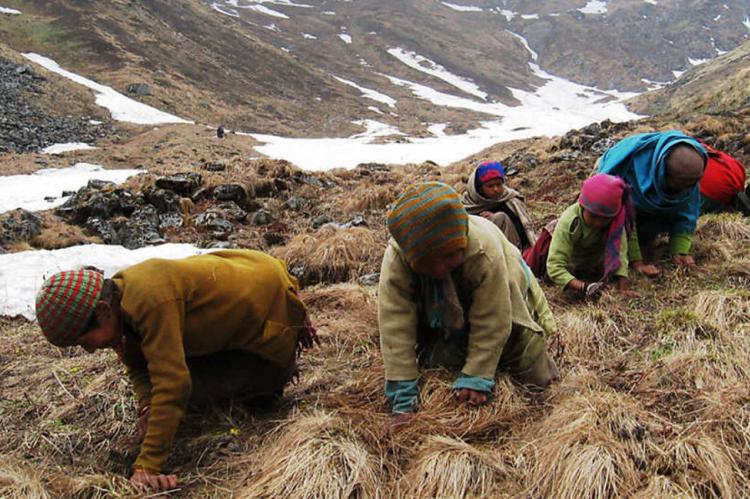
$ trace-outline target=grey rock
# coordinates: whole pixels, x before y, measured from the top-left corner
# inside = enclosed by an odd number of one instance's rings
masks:
[[[41,233],[42,225],[42,219],[38,215],[22,209],[17,209],[6,214],[0,217],[0,244],[5,245],[21,242],[26,242],[30,241]]]
[[[219,212],[223,217],[235,222],[244,222],[249,214],[234,202],[228,201],[214,206],[207,211]]]
[[[357,215],[350,220],[343,224],[342,225],[343,228],[345,228],[367,226],[367,223],[363,216]]]
[[[272,222],[273,218],[270,212],[266,210],[262,209],[254,213],[251,219],[251,224],[256,226],[267,225]]]
[[[294,211],[298,211],[302,210],[308,206],[309,202],[306,198],[296,196],[292,196],[284,203],[283,207]]]
[[[370,286],[378,284],[380,277],[380,273],[371,273],[373,274],[362,275],[358,280],[359,284],[366,286]]]
[[[234,225],[230,221],[223,217],[221,213],[217,211],[207,211],[198,215],[195,220],[195,225],[210,231],[213,236],[220,239],[226,239],[234,230]]]
[[[160,188],[144,189],[144,195],[147,202],[155,207],[159,213],[175,213],[180,211],[180,198],[178,194],[170,190]]]
[[[248,197],[245,188],[238,184],[224,184],[215,187],[213,193],[214,199],[221,201],[233,201],[242,206],[247,201]]]
[[[143,83],[134,83],[127,86],[127,92],[133,94],[142,96],[146,96],[151,95],[152,91],[150,85]]]
[[[163,213],[159,215],[159,229],[163,230],[170,228],[181,228],[184,224],[184,217],[179,213],[173,213]]]
[[[157,187],[169,190],[184,196],[189,196],[199,189],[203,180],[200,174],[191,172],[187,173],[180,173],[164,177],[157,179],[155,183]]]
[[[208,171],[215,172],[225,171],[227,168],[227,160],[220,160],[213,162],[208,162],[203,165],[203,169]]]
[[[103,240],[105,244],[119,244],[119,240],[117,232],[112,223],[96,217],[90,217],[83,225],[86,230],[91,234],[99,237]]]
[[[102,180],[98,179],[91,179],[87,184],[87,188],[92,189],[101,190],[109,187],[113,187],[117,184],[111,181]]]
[[[135,211],[122,227],[117,230],[118,237],[120,244],[129,249],[135,249],[149,245],[162,244],[166,242],[165,238],[161,234],[159,230],[159,215],[155,207],[149,205],[145,205]]]
[[[601,156],[603,154],[617,142],[613,138],[605,137],[595,142],[590,148],[591,152],[597,156]]]
[[[312,228],[317,229],[328,223],[332,222],[333,220],[331,217],[325,214],[323,214],[316,217],[312,220]]]
[[[204,244],[203,247],[209,249],[232,249],[235,245],[229,241],[211,240]]]

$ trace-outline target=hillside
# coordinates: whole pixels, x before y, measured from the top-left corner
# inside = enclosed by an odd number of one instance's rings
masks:
[[[730,112],[750,106],[750,42],[746,42],[736,49],[713,60],[689,70],[670,86],[642,95],[632,100],[632,107],[639,112],[653,114],[668,112],[682,114],[695,112],[720,113]]]
[[[616,2],[572,0],[547,0],[531,4],[520,0],[490,0],[443,2],[432,0],[361,0],[353,2],[265,0],[175,1],[134,2],[119,0],[93,5],[72,1],[6,0],[7,5],[23,14],[0,16],[0,34],[5,44],[20,52],[35,51],[52,58],[73,71],[124,91],[131,84],[144,83],[151,93],[134,97],[164,110],[198,122],[223,123],[242,130],[296,136],[340,136],[354,133],[353,119],[379,119],[413,135],[425,134],[428,123],[448,123],[455,134],[487,119],[486,111],[438,107],[416,85],[478,103],[519,104],[515,89],[533,91],[545,83],[543,75],[528,64],[532,62],[548,73],[601,90],[638,91],[675,79],[675,74],[739,46],[749,36],[750,12],[743,0],[728,0],[721,2],[624,0]]]

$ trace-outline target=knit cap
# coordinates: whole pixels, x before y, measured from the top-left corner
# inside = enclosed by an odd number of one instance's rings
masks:
[[[445,254],[468,247],[468,214],[463,205],[457,192],[448,185],[438,182],[426,182],[409,188],[398,198],[388,215],[387,223],[389,231],[400,247],[406,260],[411,264],[426,256],[434,254]]]
[[[494,179],[505,179],[505,170],[503,165],[499,162],[484,162],[477,167],[476,180],[482,184]]]
[[[36,314],[39,325],[44,335],[51,344],[62,347],[74,345],[76,341],[84,332],[94,312],[95,307],[100,298],[105,277],[99,272],[91,270],[75,270],[56,273],[46,280],[36,297]]]

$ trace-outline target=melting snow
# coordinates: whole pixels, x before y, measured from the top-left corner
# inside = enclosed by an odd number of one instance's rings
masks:
[[[644,0],[645,3],[648,3],[654,5],[658,5],[658,4],[657,0]]]
[[[96,149],[97,148],[85,143],[63,143],[61,144],[55,144],[47,147],[41,150],[41,154],[49,154],[56,155],[71,151]]]
[[[540,19],[539,14],[524,14],[520,16],[524,19],[529,20]]]
[[[349,35],[345,33],[340,33],[338,36],[339,38],[347,44],[351,44],[352,42],[352,37]]]
[[[445,133],[445,129],[447,126],[446,124],[442,124],[438,123],[439,124],[433,124],[428,127],[428,131],[436,137],[448,137]]]
[[[334,16],[337,14],[333,11],[323,11],[322,14],[325,15],[330,16]]]
[[[35,318],[34,302],[36,294],[46,278],[57,272],[92,265],[102,270],[108,277],[120,270],[150,258],[166,258],[171,259],[182,258],[206,252],[191,245],[183,244],[167,244],[130,250],[121,246],[103,245],[82,245],[51,251],[45,250],[29,251],[0,255],[0,316],[12,316],[21,315],[30,320]]]
[[[380,109],[374,106],[368,106],[367,109],[382,115],[384,114]]]
[[[589,0],[587,4],[582,8],[576,9],[585,14],[591,14],[595,15],[604,14],[607,12],[607,2],[598,0]]]
[[[256,6],[244,6],[241,8],[252,10],[267,15],[283,19],[289,19],[289,17],[283,13],[266,7],[262,5],[258,5]]]
[[[674,70],[672,71],[673,75],[674,73],[675,79],[679,79],[685,72],[686,71]]]
[[[383,103],[391,107],[394,107],[397,101],[394,99],[384,94],[371,89],[366,88],[361,86],[354,82],[335,76],[334,76],[337,80],[360,91],[364,97]]]
[[[314,170],[324,170],[337,167],[351,168],[362,162],[374,161],[399,164],[416,163],[431,159],[444,166],[457,161],[497,143],[543,135],[552,136],[602,120],[625,121],[640,118],[628,110],[622,101],[636,94],[613,91],[603,91],[575,83],[545,72],[535,63],[529,62],[532,71],[547,82],[533,92],[511,89],[514,96],[521,102],[521,106],[510,106],[500,103],[481,102],[440,92],[420,84],[385,75],[392,83],[410,88],[414,94],[437,105],[472,110],[500,118],[484,122],[482,126],[460,135],[439,135],[438,128],[428,128],[436,137],[416,138],[403,138],[396,142],[375,143],[371,129],[366,133],[347,138],[325,139],[299,139],[256,134],[251,135],[264,145],[255,147],[256,150],[271,157],[289,160],[303,168]]]
[[[517,14],[514,12],[509,10],[503,9],[502,9],[498,11],[498,12],[505,17],[508,22],[511,22],[513,19]]]
[[[471,81],[452,74],[444,67],[427,58],[412,52],[408,52],[400,48],[393,48],[388,50],[388,53],[400,60],[403,63],[412,68],[440,79],[465,92],[485,100],[487,96],[486,92],[481,91],[478,86]]]
[[[97,104],[108,109],[115,120],[139,124],[182,123],[193,123],[186,120],[164,112],[129,98],[117,92],[111,88],[66,70],[62,68],[53,60],[35,53],[25,53],[23,56],[53,72],[63,76],[89,88],[95,92]]]
[[[60,169],[45,169],[37,171],[33,174],[5,176],[0,177],[0,213],[18,208],[22,208],[29,211],[37,211],[51,209],[63,204],[68,199],[62,197],[62,191],[76,191],[94,179],[112,181],[116,183],[121,183],[133,176],[146,173],[142,170],[127,169],[107,170],[98,165],[79,163],[70,168]],[[55,199],[51,201],[45,201],[46,197]]]
[[[280,31],[278,27],[273,23],[271,23],[271,24],[263,26],[264,28],[269,30],[271,31],[278,32]]]
[[[482,12],[483,10],[482,8],[474,6],[465,6],[453,4],[446,2],[440,2],[445,6],[457,11],[466,12]]]
[[[8,8],[0,6],[0,13],[13,15],[17,15],[21,14],[21,12],[15,9]]]
[[[313,35],[307,33],[302,33],[303,37],[303,38],[308,39],[314,40],[318,38],[317,37]]]
[[[238,18],[240,17],[239,13],[235,10],[234,9],[230,10],[226,10],[220,5],[216,3],[213,3],[212,6],[213,10],[232,17]]]
[[[750,16],[749,17],[745,17],[747,18],[743,21],[743,25],[749,30],[750,30]]]
[[[696,66],[704,63],[710,60],[711,59],[705,58],[707,59],[696,59],[688,58],[689,63],[694,66]]]

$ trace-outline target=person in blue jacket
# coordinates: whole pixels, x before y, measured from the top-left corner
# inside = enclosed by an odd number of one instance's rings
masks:
[[[651,246],[658,235],[668,234],[673,263],[681,266],[694,267],[695,261],[691,254],[692,238],[701,209],[699,182],[704,174],[707,157],[706,151],[697,140],[677,130],[633,135],[623,139],[608,150],[598,161],[598,172],[622,177],[632,188],[632,198],[637,214],[636,229],[627,245],[630,264],[636,271],[652,277],[660,273],[659,267],[644,261],[641,247]]]

